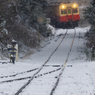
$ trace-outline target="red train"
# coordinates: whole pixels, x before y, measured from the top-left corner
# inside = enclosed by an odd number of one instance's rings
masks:
[[[52,6],[51,5],[50,11],[50,15],[49,13],[51,20],[51,24],[55,25],[55,27],[64,28],[73,27],[73,28],[78,26],[78,21],[80,20],[79,9],[79,5],[76,3],[61,3],[63,4]]]

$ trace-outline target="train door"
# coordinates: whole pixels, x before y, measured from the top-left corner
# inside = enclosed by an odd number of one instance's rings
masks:
[[[60,22],[67,22],[67,10],[65,9],[61,9]]]
[[[67,8],[67,19],[68,21],[72,21],[73,19],[72,8]]]

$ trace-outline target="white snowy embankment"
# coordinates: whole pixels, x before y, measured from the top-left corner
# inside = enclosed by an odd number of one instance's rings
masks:
[[[71,55],[70,53],[70,58],[67,63],[67,65],[65,69],[63,75],[62,73],[61,79],[55,92],[54,91],[54,95],[95,95],[95,62],[93,61],[88,61],[84,59],[80,59],[78,60],[73,58],[79,57],[76,55],[79,54],[77,51],[73,52],[74,50],[73,48]],[[14,74],[34,68],[41,66],[41,63],[45,62],[47,58],[50,54],[52,49],[51,46],[51,44],[49,44],[48,47],[43,48],[41,52],[37,52],[33,55],[31,55],[29,59],[26,59],[20,60],[14,64],[9,63],[7,64],[2,64],[0,63],[0,76],[2,76]],[[12,95],[28,80],[23,80],[21,83],[21,81],[10,83],[0,84],[0,95]],[[34,94],[37,89],[32,90],[34,91],[27,92],[25,93],[30,93],[27,95],[48,95],[47,92],[46,93],[44,89],[48,86],[49,85],[45,85],[45,82],[44,81],[48,78],[44,78],[44,80],[42,80],[43,78],[40,77],[38,82],[35,79],[35,85],[33,85],[33,88],[37,87],[40,86],[39,87],[43,86],[43,88],[43,89],[40,89],[41,94]],[[78,36],[80,32],[82,35],[84,31],[85,33],[91,27],[88,27],[84,28],[76,28],[77,32],[77,34]],[[56,33],[56,35],[64,34],[65,32],[65,30],[61,29],[56,29],[58,30],[53,29],[53,33],[57,32]],[[77,43],[76,47],[80,42],[82,48],[83,40],[84,39],[76,39],[75,43]],[[73,30],[71,29],[69,29],[69,34],[73,33]],[[42,81],[41,85],[39,85],[38,86],[40,80],[40,82]],[[39,61],[41,58],[42,60],[39,63]],[[48,49],[51,49],[49,53]],[[55,82],[55,80],[50,81],[53,82]],[[5,60],[0,60],[0,62],[2,61],[4,61]],[[8,76],[7,80],[10,79]],[[52,43],[55,43],[55,41],[53,42],[52,40]],[[49,76],[52,77],[52,76],[53,75]],[[46,86],[44,87],[43,84],[44,85]],[[78,41],[79,43],[76,42]],[[9,61],[8,59],[7,61]]]

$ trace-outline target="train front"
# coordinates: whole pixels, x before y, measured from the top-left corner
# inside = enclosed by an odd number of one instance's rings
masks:
[[[61,4],[59,7],[58,17],[59,23],[64,24],[68,25],[66,24],[68,23],[72,23],[74,27],[78,26],[78,21],[80,20],[79,11],[79,7],[77,3],[70,3],[68,4]]]

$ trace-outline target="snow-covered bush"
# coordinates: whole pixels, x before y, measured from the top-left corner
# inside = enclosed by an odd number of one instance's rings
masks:
[[[94,47],[95,47],[95,0],[93,0],[93,2],[92,0],[90,4],[84,11],[84,16],[87,21],[91,24],[91,28],[90,31],[87,32],[85,36],[86,36],[87,40],[86,46],[90,48]],[[94,52],[93,53],[94,55]],[[95,48],[94,48],[94,49],[95,49]]]
[[[17,7],[18,11],[19,14],[21,18],[23,23],[26,23],[27,25],[32,27],[33,28],[37,30],[39,30],[39,31],[43,36],[43,33],[47,32],[45,31],[46,29],[46,24],[44,23],[45,21],[45,15],[44,11],[46,6],[46,0],[19,0]]]

